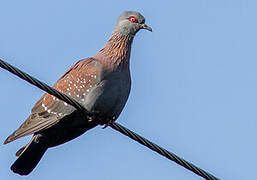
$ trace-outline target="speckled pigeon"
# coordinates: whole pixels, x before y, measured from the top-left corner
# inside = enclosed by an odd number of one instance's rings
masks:
[[[129,95],[131,86],[131,82],[129,66],[131,46],[135,34],[141,29],[153,30],[145,24],[145,19],[140,13],[132,11],[125,11],[119,17],[112,34],[106,45],[93,57],[84,59],[79,61],[68,70],[56,83],[53,87],[75,99],[86,107],[88,111],[93,114],[91,121],[85,120],[84,115],[73,107],[58,99],[48,94],[44,94],[33,107],[30,115],[24,123],[13,133],[5,140],[4,144],[33,133],[32,140],[15,154],[18,158],[11,167],[12,171],[21,175],[28,175],[36,166],[45,152],[48,148],[62,144],[79,136],[88,130],[100,124],[107,124],[116,120],[124,107]]]

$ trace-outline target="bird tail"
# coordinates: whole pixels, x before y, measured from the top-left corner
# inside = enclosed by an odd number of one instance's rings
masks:
[[[39,162],[45,152],[48,148],[47,144],[39,139],[37,139],[37,135],[33,137],[30,143],[20,149],[16,154],[18,156],[19,156],[17,160],[15,161],[11,167],[11,170],[15,173],[19,174],[20,175],[27,175],[31,172],[33,171],[33,170]]]

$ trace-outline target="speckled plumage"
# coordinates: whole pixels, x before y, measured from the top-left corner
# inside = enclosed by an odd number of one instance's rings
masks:
[[[23,175],[27,175],[32,171],[48,148],[64,143],[75,138],[99,124],[104,124],[117,119],[125,105],[129,95],[131,86],[131,81],[130,77],[129,64],[131,45],[134,36],[138,30],[143,29],[152,30],[144,24],[144,17],[137,12],[130,11],[126,11],[119,17],[111,37],[105,46],[94,57],[81,60],[69,69],[56,83],[53,87],[63,93],[67,94],[81,103],[89,111],[94,115],[90,122],[85,121],[82,114],[73,107],[49,94],[44,94],[33,107],[30,115],[24,123],[12,134],[6,139],[5,144],[27,135],[34,134],[30,143],[19,150],[16,154],[19,158],[14,163],[11,168],[14,172]]]

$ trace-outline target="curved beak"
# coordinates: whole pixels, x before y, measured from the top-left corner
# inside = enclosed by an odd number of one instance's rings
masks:
[[[141,27],[143,29],[145,29],[152,32],[152,28],[146,25],[147,24],[142,24]]]

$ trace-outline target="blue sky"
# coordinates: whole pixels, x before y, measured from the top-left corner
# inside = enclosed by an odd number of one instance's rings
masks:
[[[146,23],[153,28],[153,32],[140,31],[134,40],[131,57],[131,67],[133,86],[127,105],[119,118],[118,122],[222,179],[242,180],[256,178],[257,145],[256,141],[257,131],[257,73],[256,34],[257,0],[226,0],[138,1],[83,1],[51,0],[37,1],[28,0],[18,1],[1,1],[0,15],[0,58],[5,60],[45,82],[51,85],[73,64],[80,59],[92,56],[106,43],[118,16],[125,10],[135,10],[141,12],[146,18]],[[124,179],[163,179],[196,180],[201,178],[140,145],[110,128],[102,129],[98,127],[68,143],[48,150],[35,170],[28,176],[22,178],[27,180],[64,179]],[[1,121],[0,142],[4,141],[28,116],[32,107],[43,92],[19,79],[4,70],[0,70],[0,100]],[[15,152],[29,140],[30,136],[6,145],[0,145],[0,179],[11,180],[21,179],[8,169],[15,160]]]

